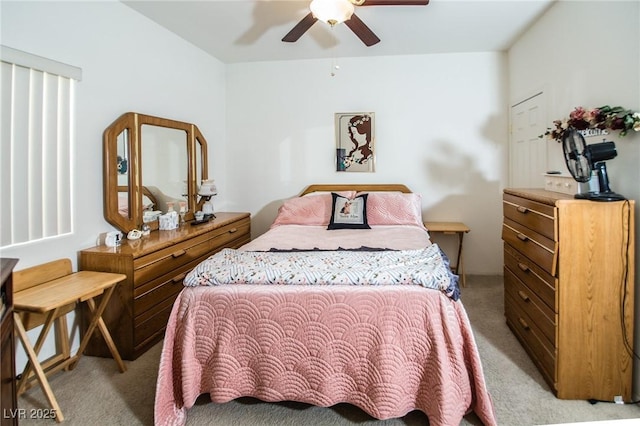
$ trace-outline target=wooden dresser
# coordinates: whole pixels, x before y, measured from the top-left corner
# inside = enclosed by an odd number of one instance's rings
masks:
[[[615,397],[621,397],[628,403],[632,396],[632,361],[634,305],[634,202],[599,202],[575,199],[569,195],[537,189],[505,189],[503,196],[503,214],[505,309],[506,321],[559,399],[591,399],[613,401]]]
[[[1,425],[18,425],[17,396],[16,389],[15,354],[16,342],[14,332],[13,305],[13,270],[19,259],[1,258],[0,263],[1,287],[0,286],[1,303],[2,301],[0,312],[1,346],[0,360],[1,358],[0,378],[1,382],[0,389],[0,411]]]
[[[163,338],[167,322],[174,301],[183,286],[182,282],[187,273],[200,262],[225,247],[236,248],[250,241],[250,213],[228,213],[220,212],[213,221],[195,226],[188,224],[172,231],[156,231],[138,240],[124,240],[121,246],[114,248],[103,246],[94,247],[80,252],[79,269],[127,274],[127,279],[118,285],[103,316],[107,326],[123,359],[134,360]],[[95,333],[87,346],[84,354],[109,357],[111,353],[101,337]],[[82,315],[82,331],[87,327],[86,315]]]

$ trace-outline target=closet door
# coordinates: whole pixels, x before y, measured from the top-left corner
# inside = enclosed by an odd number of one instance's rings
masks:
[[[513,105],[511,109],[510,140],[509,156],[510,160],[509,169],[509,186],[516,188],[541,188],[545,187],[544,174],[547,170],[547,144],[546,140],[538,137],[546,131],[544,108],[544,94],[541,92]]]

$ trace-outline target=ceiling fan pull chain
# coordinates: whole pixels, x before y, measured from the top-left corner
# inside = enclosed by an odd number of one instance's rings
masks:
[[[331,70],[330,75],[333,77],[335,77],[337,73],[337,72],[340,68],[340,67],[336,62],[335,58],[332,59]]]
[[[331,77],[335,77],[340,67],[337,63],[337,60],[335,54],[335,45],[331,47],[332,52],[332,56],[331,65],[330,75]]]

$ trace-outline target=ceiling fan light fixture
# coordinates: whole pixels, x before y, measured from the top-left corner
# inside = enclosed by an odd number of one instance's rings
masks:
[[[348,0],[313,0],[310,5],[310,9],[314,17],[329,24],[329,25],[334,26],[347,20],[350,19],[354,11],[354,4]]]

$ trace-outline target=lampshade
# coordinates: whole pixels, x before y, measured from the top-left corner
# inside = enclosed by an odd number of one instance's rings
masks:
[[[351,18],[351,16],[354,12],[354,6],[350,0],[313,0],[310,5],[310,9],[314,17],[327,23],[332,26],[343,22]]]
[[[207,197],[217,195],[217,188],[214,182],[214,180],[204,180],[201,185],[198,192],[198,195]]]

